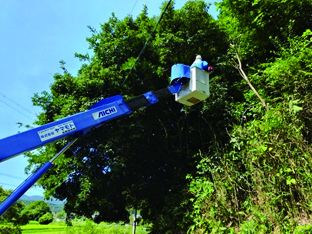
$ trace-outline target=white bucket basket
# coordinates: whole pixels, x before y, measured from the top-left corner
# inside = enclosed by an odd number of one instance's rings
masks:
[[[187,84],[183,85],[180,91],[181,92],[176,93],[175,95],[175,99],[176,101],[185,105],[190,106],[194,105],[208,98],[210,94],[209,87],[209,73],[195,66],[190,68],[190,80]]]

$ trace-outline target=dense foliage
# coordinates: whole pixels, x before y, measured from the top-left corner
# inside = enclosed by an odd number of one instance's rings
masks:
[[[24,225],[28,223],[29,219],[27,215],[23,214],[22,213],[22,209],[23,210],[25,206],[23,202],[17,202],[11,206],[0,218],[0,233],[5,234],[20,234],[21,230],[20,225]],[[0,203],[6,199],[9,196],[12,191],[8,190],[4,190],[0,185]]]
[[[191,200],[193,204],[193,211],[186,216],[195,222],[190,230],[201,232],[221,232],[278,233],[285,233],[302,232],[304,228],[299,227],[310,223],[311,207],[311,125],[311,39],[311,30],[303,31],[309,28],[308,20],[304,18],[306,13],[283,16],[287,23],[283,24],[285,30],[274,30],[277,24],[268,25],[264,28],[251,27],[246,19],[249,15],[249,23],[262,24],[262,17],[250,19],[251,10],[236,14],[237,25],[247,32],[238,40],[233,40],[237,35],[231,34],[230,42],[241,48],[243,60],[251,80],[268,105],[268,111],[265,111],[252,91],[243,87],[243,83],[237,84],[244,95],[244,102],[236,103],[235,108],[240,111],[240,121],[232,124],[232,128],[228,132],[229,140],[220,151],[199,154],[202,159],[198,165],[196,174],[189,175],[190,182],[190,191],[194,196]],[[306,11],[311,13],[311,1],[281,1],[279,7],[271,7],[269,11],[261,11],[261,7],[255,7],[259,15],[264,16],[269,12],[271,20],[279,21],[280,7],[287,5],[294,12],[302,12],[301,4],[307,4]],[[235,11],[231,8],[243,9],[244,1],[227,2],[223,0],[220,18],[221,22],[228,22],[228,10],[234,15]],[[257,57],[263,53],[256,45],[261,43],[272,44],[274,48],[262,58]],[[299,25],[291,34],[287,34],[287,30],[291,29],[293,20]],[[262,29],[271,32],[265,40],[261,39],[263,35]],[[254,1],[253,6],[257,4],[263,5],[270,2]],[[253,68],[250,64],[250,58],[257,61]],[[252,37],[251,33],[260,35],[257,40]],[[278,33],[287,35],[283,41]],[[257,48],[258,53],[251,49],[250,44]],[[308,225],[306,229],[312,228]]]
[[[23,210],[25,206],[23,202],[17,202],[11,206],[0,218],[0,223],[10,223],[14,225],[23,225],[28,223],[28,216],[24,214],[22,214],[22,210]],[[6,199],[11,193],[13,191],[8,190],[4,190],[0,185],[0,203]]]
[[[38,219],[39,224],[48,224],[52,222],[53,222],[53,215],[50,213],[48,212],[46,213],[39,218],[39,221]]]
[[[26,215],[29,219],[30,220],[35,220],[37,221],[43,216],[47,213],[50,213],[51,215],[51,211],[49,206],[45,201],[39,200],[37,201],[35,201],[29,204],[23,209],[22,214]]]
[[[55,214],[56,219],[65,220],[66,216],[66,212],[63,210]]]
[[[88,220],[77,222],[79,223],[75,223],[75,225],[71,227],[67,227],[66,234],[113,234],[128,233],[132,233],[132,226],[129,226],[131,225],[126,226],[121,223],[117,224],[115,223],[108,223],[102,222],[99,224],[95,224],[92,220],[86,219]],[[138,234],[147,234],[148,232],[142,226],[138,226],[135,233]]]
[[[0,233],[3,234],[22,234],[22,231],[20,227],[12,224],[8,224],[6,225],[1,225],[0,228]]]
[[[312,49],[310,43],[311,31],[307,30],[311,24],[312,2],[308,0],[258,1],[234,1],[224,0],[219,2],[220,16],[216,21],[208,13],[209,5],[202,1],[189,1],[179,10],[174,9],[174,3],[170,5],[144,51],[134,67],[135,60],[158,22],[156,17],[149,18],[146,7],[135,20],[130,15],[120,21],[113,14],[108,22],[103,24],[99,32],[91,28],[92,36],[87,39],[94,56],[75,54],[84,63],[76,76],[68,73],[64,62],[60,63],[65,73],[56,75],[50,91],[34,95],[33,103],[42,107],[43,112],[38,118],[37,124],[44,124],[89,108],[99,100],[120,93],[126,98],[168,86],[171,66],[176,63],[191,64],[197,54],[201,54],[217,70],[211,77],[211,95],[208,100],[191,108],[184,107],[170,99],[153,106],[139,110],[128,117],[110,122],[99,128],[92,130],[72,147],[43,178],[40,183],[46,190],[46,195],[66,200],[65,210],[69,214],[83,215],[98,222],[127,220],[129,216],[126,208],[140,209],[144,221],[153,223],[153,233],[205,233],[240,232],[244,233],[301,232],[299,226],[309,223],[312,209],[311,202],[311,139],[311,100],[311,71]],[[29,154],[30,167],[40,165],[49,159],[67,143],[69,139],[50,144],[36,154]],[[232,65],[238,59],[242,62],[242,66],[250,81],[266,103],[267,109],[263,108],[255,94]]]

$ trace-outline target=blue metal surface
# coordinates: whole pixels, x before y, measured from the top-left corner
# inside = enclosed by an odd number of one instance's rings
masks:
[[[103,105],[112,103],[113,102],[117,102],[122,101],[122,97],[120,95],[116,95],[116,96],[109,97],[102,100],[101,100],[93,105],[90,109],[94,109],[95,108]]]
[[[169,91],[173,94],[178,93],[181,89],[183,84],[181,83],[183,82],[176,82],[175,84],[169,87],[168,88]]]
[[[158,102],[158,100],[156,96],[151,92],[148,92],[142,95],[146,96],[144,97],[151,103],[149,104],[154,104]]]
[[[131,110],[124,102],[120,94],[100,101],[92,106],[90,110],[76,114],[22,133],[5,138],[0,140],[0,162],[6,160],[19,154],[39,147],[51,142],[71,135],[82,136],[92,128],[100,125],[112,119],[130,114]],[[48,170],[53,166],[52,162],[61,154],[62,150],[59,154],[54,157],[51,161],[46,163],[32,175],[22,184],[5,200],[0,204],[0,216],[10,207]],[[174,94],[180,91],[183,84],[185,84],[190,78],[190,67],[182,64],[177,64],[172,67],[171,82],[172,86],[167,89],[173,94]],[[158,98],[152,92],[148,92],[143,94],[150,104],[151,105],[158,102]],[[69,147],[76,139],[71,142],[65,148]]]
[[[203,70],[207,71],[208,69],[208,62],[206,61],[201,61],[197,63],[194,63],[190,66],[193,67],[195,66]]]
[[[19,154],[39,147],[51,142],[65,137],[69,135],[77,134],[84,135],[85,132],[91,128],[99,125],[103,122],[105,122],[117,117],[121,117],[129,114],[132,112],[125,103],[120,95],[119,95],[100,101],[100,105],[96,106],[88,111],[79,113],[59,120],[18,134],[0,140],[0,162],[8,159]]]
[[[181,81],[183,84],[187,82],[190,78],[190,66],[189,66],[182,64],[176,64],[171,67],[171,85],[175,84],[176,82]]]
[[[16,202],[33,184],[35,184],[38,179],[47,171],[51,168],[53,164],[51,162],[47,162],[33,174],[22,184],[14,191],[13,191],[9,197],[8,197],[1,203],[0,208],[0,216]]]

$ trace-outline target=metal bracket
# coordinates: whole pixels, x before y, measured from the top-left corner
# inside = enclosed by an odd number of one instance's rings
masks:
[[[154,104],[158,102],[158,100],[156,96],[150,91],[151,92],[148,92],[144,94],[143,94],[145,98],[149,101],[150,104]]]

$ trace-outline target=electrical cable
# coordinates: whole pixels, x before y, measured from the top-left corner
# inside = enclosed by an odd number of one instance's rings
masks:
[[[130,69],[130,70],[122,84],[123,85],[125,83],[132,71],[140,57],[143,53],[149,41],[153,36],[158,26],[161,21],[163,16],[166,11],[172,0],[169,0],[169,1],[166,6],[159,19],[154,29],[151,33],[149,37],[145,43],[139,54],[134,63]]]
[[[134,4],[130,13],[130,15],[131,15],[136,5],[138,0],[136,0]]]
[[[32,115],[37,116],[35,114],[21,105],[15,101],[10,98],[9,98],[5,95],[2,93],[0,93],[1,96],[14,104],[25,111]]]
[[[0,185],[4,185],[16,187],[16,185],[14,185],[6,183],[0,182]]]
[[[23,178],[11,175],[4,173],[0,173],[0,176],[3,176],[12,178],[19,179],[23,180]],[[0,181],[0,183],[1,183],[1,182]]]
[[[7,183],[0,182],[0,186],[3,185],[13,187],[15,188],[19,185],[15,185]],[[40,189],[41,188],[37,186],[38,187],[33,187],[28,190],[29,193],[31,189],[32,191],[33,192],[37,191],[38,193],[38,189]],[[6,188],[5,190],[7,190]]]
[[[33,121],[33,119],[27,115],[23,113],[9,104],[4,101],[0,99],[0,103],[1,102],[13,109],[19,113]]]

